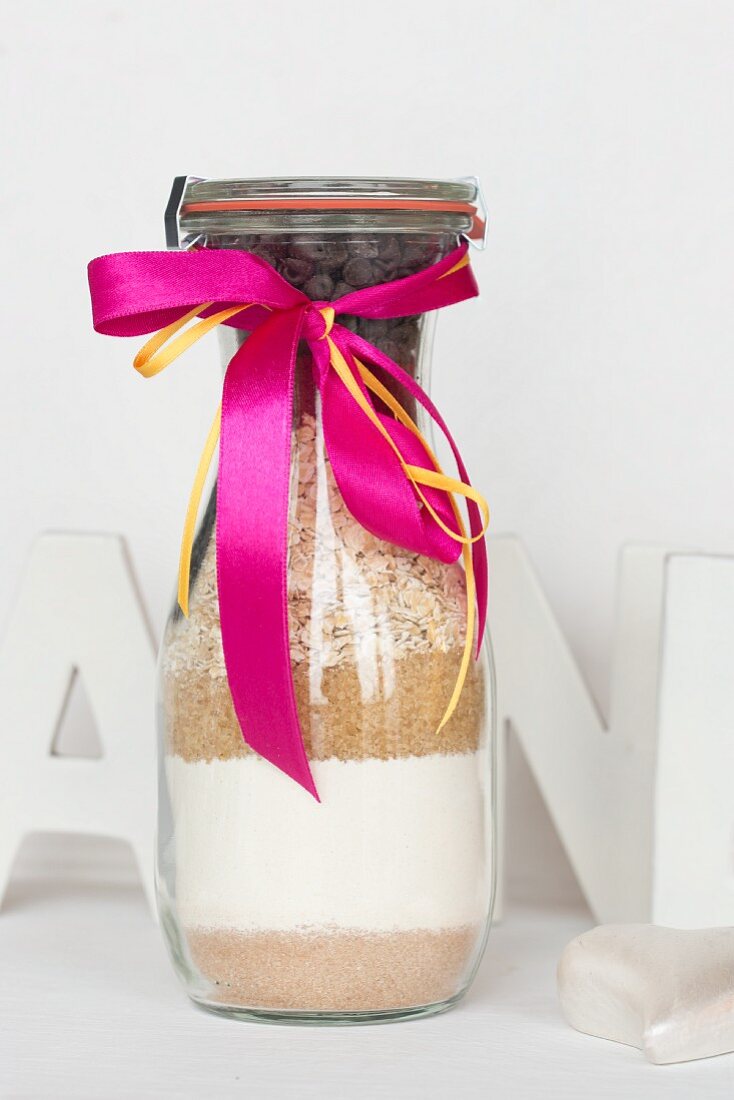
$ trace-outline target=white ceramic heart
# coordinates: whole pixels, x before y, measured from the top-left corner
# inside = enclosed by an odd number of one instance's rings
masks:
[[[570,1025],[581,1032],[639,1047],[651,1062],[660,1064],[703,1058],[734,1051],[734,927],[693,930],[678,930],[647,924],[623,925],[602,925],[576,938],[565,948],[558,966],[558,992],[563,1013]]]

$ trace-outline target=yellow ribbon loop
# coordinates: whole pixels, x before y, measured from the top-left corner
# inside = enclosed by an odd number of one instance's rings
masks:
[[[180,319],[160,330],[142,347],[133,360],[133,366],[143,377],[148,378],[155,376],[168,366],[191,346],[214,328],[236,314],[250,307],[250,305],[240,305],[229,307],[201,320],[168,344],[170,339],[203,311],[210,307],[212,303],[205,303],[196,307]]]

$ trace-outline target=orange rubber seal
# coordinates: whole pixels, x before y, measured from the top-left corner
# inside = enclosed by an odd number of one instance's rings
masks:
[[[431,200],[399,199],[308,198],[304,199],[263,199],[220,201],[210,201],[187,203],[182,206],[181,214],[204,212],[250,210],[400,210],[414,211],[429,210],[450,213],[464,213],[471,217],[472,223],[468,236],[472,239],[481,239],[485,230],[485,223],[479,216],[476,207],[470,203]]]

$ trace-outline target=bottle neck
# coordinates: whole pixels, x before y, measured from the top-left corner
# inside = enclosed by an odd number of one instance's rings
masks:
[[[213,248],[240,248],[263,258],[286,279],[313,300],[331,301],[357,290],[408,277],[439,261],[459,244],[456,234],[447,232],[379,232],[300,233],[294,230],[288,233],[208,235],[205,244]],[[435,314],[379,319],[340,315],[338,321],[392,359],[426,390],[430,387],[430,366]],[[385,378],[384,382],[423,430],[422,415],[414,400],[393,379]],[[220,340],[225,367],[246,336],[235,330],[222,327]]]

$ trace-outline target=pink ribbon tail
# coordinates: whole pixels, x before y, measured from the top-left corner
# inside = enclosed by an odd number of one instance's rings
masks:
[[[288,497],[291,451],[292,413],[296,350],[303,322],[303,310],[291,310],[274,314],[255,330],[232,359],[226,372],[223,395],[217,499],[217,578],[223,648],[233,705],[247,745],[318,797],[305,749],[297,711],[289,650],[287,579]]]

